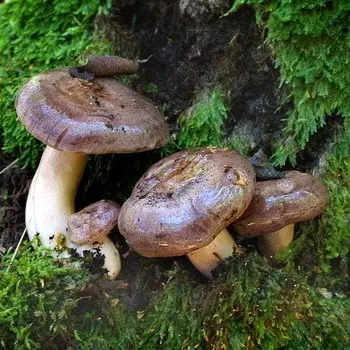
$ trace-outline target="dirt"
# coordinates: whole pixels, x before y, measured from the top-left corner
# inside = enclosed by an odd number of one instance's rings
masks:
[[[14,249],[20,238],[25,227],[24,220],[24,216],[25,204],[31,179],[31,171],[21,169],[15,164],[2,174],[0,176],[0,247],[3,247],[3,251],[10,248]],[[0,154],[0,171],[13,162],[15,159],[8,155]]]
[[[189,107],[197,94],[206,89],[220,86],[227,92],[229,104],[231,105],[230,115],[226,123],[226,136],[238,131],[249,133],[257,147],[262,146],[268,149],[272,142],[281,134],[282,125],[281,120],[284,116],[285,110],[277,108],[279,94],[278,85],[278,76],[269,50],[264,44],[264,33],[256,26],[253,10],[247,7],[230,16],[220,17],[228,10],[229,1],[172,1],[156,0],[147,2],[137,1],[117,1],[113,10],[112,21],[125,31],[132,34],[137,44],[140,59],[150,58],[142,67],[140,80],[155,84],[159,91],[154,97],[159,104],[167,104],[167,116],[172,127],[176,131],[176,119],[183,110]]]

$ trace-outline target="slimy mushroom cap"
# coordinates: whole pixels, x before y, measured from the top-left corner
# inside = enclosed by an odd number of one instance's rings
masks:
[[[28,131],[45,144],[56,149],[91,154],[116,153],[127,153],[138,152],[153,149],[164,145],[168,139],[168,132],[164,118],[152,102],[113,78],[96,78],[91,82],[71,77],[67,68],[49,70],[31,78],[20,90],[16,102],[16,108],[18,116]]]
[[[276,231],[290,224],[302,221],[310,220],[319,215],[325,210],[327,198],[326,189],[323,183],[311,174],[294,171],[288,171],[282,179],[263,181],[257,181],[255,188],[255,193],[249,206],[243,215],[236,221],[232,225],[234,230],[240,235],[246,237],[253,237]]]
[[[112,201],[101,200],[86,207],[80,211],[70,216],[68,220],[68,237],[71,242],[79,245],[98,242],[112,230],[116,226],[120,209],[120,205]]]
[[[119,229],[133,249],[143,256],[156,257],[176,256],[185,254],[207,245],[227,226],[244,212],[251,200],[254,191],[255,175],[252,165],[234,150],[216,148],[215,147],[180,151],[160,161],[151,167],[137,183],[130,198],[123,204],[118,221]]]

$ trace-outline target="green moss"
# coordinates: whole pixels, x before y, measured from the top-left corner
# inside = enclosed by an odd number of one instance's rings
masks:
[[[251,150],[252,146],[245,134],[235,134],[228,138],[225,138],[224,127],[224,123],[228,116],[229,110],[225,96],[220,88],[216,87],[211,90],[206,90],[199,94],[194,104],[180,116],[178,120],[179,131],[173,135],[170,141],[161,151],[162,156],[166,156],[179,150],[188,148],[205,147],[210,146],[235,148],[240,152],[245,155]]]
[[[34,250],[27,242],[11,264],[12,254],[5,255],[0,263],[0,347],[6,349],[12,348],[19,349],[29,348],[34,349],[54,349],[72,346],[78,349],[107,349],[111,346],[115,349],[124,349],[131,345],[136,343],[136,318],[133,313],[127,312],[116,298],[106,294],[101,298],[88,283],[90,278],[88,271],[71,265],[62,265],[52,258],[50,252],[39,246]]]
[[[207,91],[198,97],[198,101],[184,113],[179,117],[179,123],[180,131],[177,138],[178,146],[181,148],[188,148],[212,146],[223,146],[223,125],[228,113],[227,108],[224,102],[224,96],[222,92],[219,88],[215,88],[211,92]]]
[[[276,146],[273,159],[276,164],[283,165],[288,161],[292,164],[296,164],[298,151],[305,149],[311,136],[326,124],[326,119],[335,114],[343,116],[344,130],[338,134],[333,146],[326,157],[322,174],[329,191],[329,205],[320,225],[309,226],[307,223],[301,231],[306,233],[294,244],[290,256],[297,257],[301,249],[309,249],[314,251],[316,261],[326,269],[329,268],[330,259],[340,256],[345,263],[350,250],[349,211],[349,198],[350,149],[349,145],[350,133],[349,121],[350,115],[350,75],[348,69],[349,45],[348,17],[350,12],[347,0],[332,2],[320,0],[294,2],[271,0],[267,1],[255,0],[240,0],[235,2],[229,13],[236,11],[239,7],[245,4],[253,5],[256,11],[257,22],[266,29],[266,41],[271,49],[281,76],[281,84],[287,86],[289,95],[283,98],[284,101],[292,101],[294,106],[287,115],[284,136]]]
[[[193,300],[193,287],[190,280],[187,275],[178,271],[169,273],[170,278],[162,294],[156,299],[154,304],[144,311],[140,322],[142,331],[139,344],[140,348],[149,349],[156,349],[160,347],[164,349],[176,349],[193,348],[200,345],[203,339],[203,335],[200,329],[204,318],[197,312],[197,308]]]
[[[350,108],[348,102],[350,98],[350,75],[348,71],[349,44],[350,34],[348,28],[348,17],[350,12],[347,0],[331,2],[324,0],[300,1],[296,3],[288,0],[279,1],[275,0],[264,1],[260,0],[240,0],[235,2],[229,13],[235,11],[244,4],[254,5],[258,23],[267,29],[266,42],[271,48],[281,75],[281,84],[286,84],[289,88],[289,95],[286,100],[294,102],[294,108],[288,113],[285,131],[285,137],[276,148],[274,159],[277,164],[282,165],[288,160],[295,164],[297,151],[306,147],[311,135],[315,134],[319,128],[325,124],[326,117],[336,113],[346,118],[350,118]]]
[[[190,349],[194,348],[209,349],[230,348],[235,349],[254,348],[273,349],[282,348],[330,348],[345,349],[350,346],[350,300],[345,297],[346,287],[344,281],[335,287],[326,283],[310,285],[307,281],[307,276],[288,267],[272,268],[264,258],[256,254],[232,257],[217,273],[217,277],[212,283],[194,281],[192,274],[177,269],[169,272],[169,278],[162,291],[151,303],[146,310],[127,311],[118,299],[118,289],[107,295],[95,280],[89,283],[86,271],[69,266],[62,266],[52,259],[47,251],[41,248],[34,250],[27,244],[22,248],[11,265],[11,254],[5,255],[0,264],[1,273],[0,288],[0,345],[4,348],[41,348],[56,349],[62,347],[77,349],[127,349]]]
[[[253,348],[272,349],[283,348],[333,348],[346,349],[350,344],[349,334],[350,303],[340,291],[331,293],[327,290],[311,287],[307,282],[305,277],[288,268],[279,269],[270,267],[265,259],[257,255],[252,254],[242,257],[237,256],[227,262],[225,270],[213,283],[197,284],[192,281],[188,274],[179,271],[171,276],[171,281],[167,284],[163,293],[147,311],[142,319],[143,334],[141,338],[144,348],[185,349],[199,348],[204,349],[238,349]]]
[[[241,133],[234,133],[228,139],[225,144],[227,147],[235,149],[239,151],[242,155],[247,157],[250,153],[253,148],[254,148],[254,144],[247,134]]]
[[[94,33],[94,20],[97,15],[104,13],[110,4],[109,0],[94,0],[86,2],[76,0],[72,1],[61,1],[33,0],[27,1],[13,0],[8,3],[0,4],[0,50],[1,54],[0,61],[0,125],[3,135],[3,147],[5,151],[15,153],[20,156],[22,164],[33,166],[37,163],[41,148],[33,137],[28,134],[17,120],[14,108],[14,102],[17,91],[27,78],[44,70],[61,66],[76,64],[83,53],[107,53],[110,49],[109,45]]]
[[[89,310],[79,314],[74,323],[75,329],[70,330],[72,338],[70,345],[72,349],[102,349],[137,349],[137,340],[136,336],[138,327],[135,313],[126,310],[119,302],[117,298],[111,299],[106,293],[102,299],[101,297],[93,307],[90,306]]]
[[[34,251],[28,245],[18,254],[11,265],[11,255],[6,255],[2,260],[0,266],[0,324],[1,344],[2,348],[40,348],[40,344],[45,344],[49,338],[49,332],[53,338],[63,336],[69,328],[69,319],[73,314],[79,300],[76,294],[78,288],[82,286],[86,280],[87,272],[70,267],[61,266],[56,263],[45,250],[39,247]]]
[[[326,259],[330,259],[341,256],[345,262],[350,250],[350,175],[350,119],[345,119],[343,132],[336,133],[335,142],[331,150],[325,158],[325,164],[323,170],[323,177],[329,191],[329,200],[328,207],[322,219],[322,223],[324,235],[322,245]]]

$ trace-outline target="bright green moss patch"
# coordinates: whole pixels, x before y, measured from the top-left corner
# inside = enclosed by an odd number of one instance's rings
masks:
[[[27,245],[10,265],[11,255],[6,255],[2,260],[0,267],[0,322],[1,346],[6,349],[13,348],[40,348],[40,345],[47,343],[49,338],[64,337],[69,327],[70,320],[80,298],[76,296],[77,289],[82,286],[86,279],[87,273],[70,267],[59,266],[43,249],[38,248],[34,251]]]
[[[324,238],[324,249],[326,258],[329,259],[341,256],[345,262],[350,250],[350,117],[344,120],[344,130],[336,135],[336,140],[331,151],[325,159],[324,175],[324,179],[329,191],[329,201],[328,208],[322,219],[322,221],[326,235]]]
[[[233,135],[229,138],[225,137],[224,123],[228,116],[229,112],[227,101],[223,92],[220,87],[216,87],[211,90],[206,90],[199,94],[194,104],[180,116],[178,120],[179,131],[172,136],[172,140],[161,150],[163,156],[169,155],[181,149],[212,146],[221,147],[228,147],[237,149],[242,154],[246,156],[251,149],[251,145],[245,134],[237,134]]]
[[[40,149],[35,139],[28,134],[16,119],[14,104],[16,93],[25,80],[41,71],[56,67],[76,64],[83,53],[105,53],[109,50],[109,46],[94,35],[94,20],[97,15],[103,13],[109,5],[109,0],[94,0],[86,2],[77,0],[71,1],[62,1],[32,0],[24,2],[20,0],[12,0],[5,4],[0,4],[0,125],[3,135],[3,147],[5,151],[14,153],[20,156],[23,164],[34,166],[38,160]]]
[[[118,300],[104,293],[102,297],[89,286],[90,273],[80,267],[75,267],[71,265],[64,266],[53,259],[48,251],[40,247],[33,249],[27,242],[11,264],[12,254],[5,255],[0,263],[0,348],[10,349],[50,349],[67,348],[71,345],[78,349],[106,349],[111,346],[116,349],[124,349],[135,342],[136,328],[135,323],[136,319],[132,313],[127,313]]]
[[[179,123],[180,131],[178,135],[178,144],[179,148],[189,148],[211,146],[223,146],[223,126],[224,122],[227,117],[228,111],[224,100],[224,96],[222,92],[218,87],[209,92],[205,92],[198,100],[193,106],[180,116]]]

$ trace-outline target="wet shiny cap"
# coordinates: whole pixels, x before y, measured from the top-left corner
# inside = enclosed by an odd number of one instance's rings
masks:
[[[278,230],[292,223],[309,220],[321,214],[326,209],[326,189],[322,182],[310,174],[296,171],[290,171],[285,173],[285,178],[281,179],[265,181],[257,181],[255,188],[255,193],[250,205],[244,214],[236,221],[232,225],[235,232],[244,237],[253,237]]]
[[[19,91],[16,102],[16,108],[18,116],[28,131],[45,144],[59,150],[66,150],[91,154],[116,153],[127,153],[138,152],[153,149],[163,145],[167,142],[169,135],[165,119],[152,102],[113,78],[97,78],[90,82],[70,76],[68,69],[63,68],[44,72],[31,78]]]
[[[250,202],[254,192],[255,174],[252,165],[234,150],[214,148],[204,148],[200,149],[186,150],[174,154],[160,161],[151,167],[137,183],[130,198],[123,204],[118,221],[119,230],[125,237],[130,246],[141,255],[149,257],[161,257],[182,255],[207,245],[228,225],[239,217],[245,210]]]
[[[69,216],[68,225],[68,237],[71,242],[77,244],[84,244],[98,242],[112,230],[117,224],[120,207],[118,204],[112,201],[106,201],[102,200],[102,201],[97,202],[90,205],[78,212]]]

